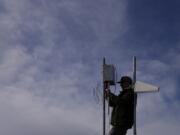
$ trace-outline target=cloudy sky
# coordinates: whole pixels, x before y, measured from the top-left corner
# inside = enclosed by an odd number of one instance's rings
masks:
[[[106,57],[108,63],[115,64],[118,72],[118,79],[122,75],[126,74],[131,75],[132,69],[132,57],[137,55],[137,79],[157,85],[161,88],[159,93],[145,94],[138,95],[137,118],[138,135],[178,135],[180,131],[180,93],[179,89],[180,73],[180,7],[180,0],[71,0],[0,0],[0,135],[102,135],[102,109],[101,104],[97,104],[93,95],[93,90],[102,80],[102,58]],[[132,129],[127,134],[132,135]]]

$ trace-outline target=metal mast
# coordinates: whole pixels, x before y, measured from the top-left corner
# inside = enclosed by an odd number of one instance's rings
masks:
[[[137,102],[136,104],[137,100],[137,95],[138,94],[134,93],[134,123],[133,134],[136,135],[137,135],[136,122],[136,106]],[[136,76],[136,58],[134,55],[133,60],[133,85],[135,91]]]
[[[105,82],[103,79],[103,135],[107,134],[106,133],[105,129],[106,131],[106,120],[105,113],[106,109],[105,102]],[[104,67],[106,63],[105,62],[105,58],[103,58],[103,75],[104,73]]]

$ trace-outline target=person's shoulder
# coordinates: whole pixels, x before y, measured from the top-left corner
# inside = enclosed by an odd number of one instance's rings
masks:
[[[126,92],[126,94],[130,95],[129,94],[131,95],[134,94],[134,90],[132,89],[128,89]]]

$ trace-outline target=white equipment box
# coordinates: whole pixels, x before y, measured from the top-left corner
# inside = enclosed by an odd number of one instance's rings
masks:
[[[112,65],[110,65],[104,64],[103,69],[103,80],[104,82],[108,82],[110,86],[111,85],[115,85],[115,67]]]

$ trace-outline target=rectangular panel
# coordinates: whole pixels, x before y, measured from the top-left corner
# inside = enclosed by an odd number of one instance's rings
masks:
[[[104,68],[103,71],[104,71],[103,74],[103,80],[108,82],[111,84],[109,85],[114,85],[115,83],[115,69],[113,65],[107,65],[105,64],[103,68]]]

